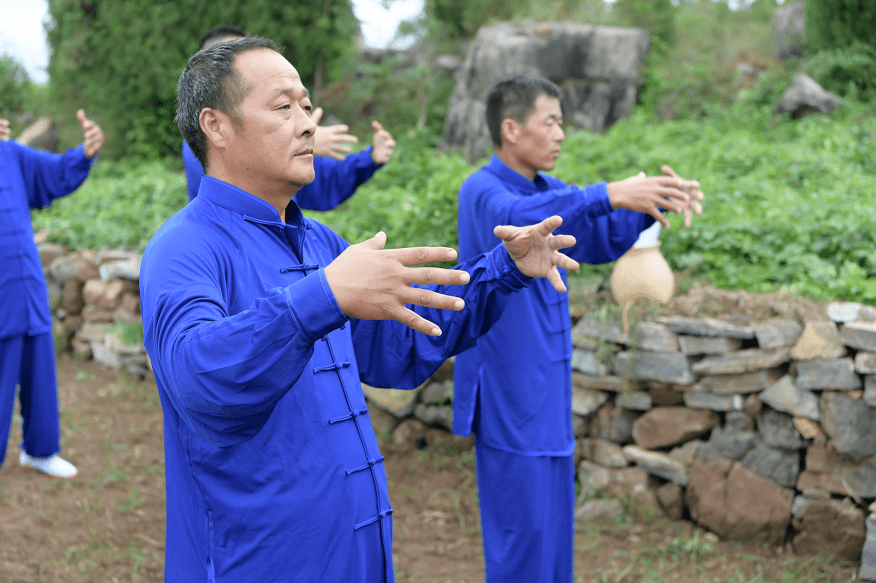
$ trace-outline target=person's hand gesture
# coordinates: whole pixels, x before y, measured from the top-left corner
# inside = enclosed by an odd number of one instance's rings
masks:
[[[558,271],[558,267],[573,271],[578,269],[579,263],[559,252],[559,250],[573,246],[576,241],[573,235],[553,235],[552,232],[562,224],[562,217],[552,216],[537,224],[524,227],[502,225],[494,227],[494,234],[500,238],[520,271],[530,277],[547,278],[558,292],[565,292],[566,288]]]
[[[9,121],[3,118],[0,118],[0,141],[5,141],[9,139],[10,134],[10,130]]]
[[[689,204],[683,208],[684,220],[684,227],[689,228],[692,222],[692,213],[701,217],[703,212],[701,203],[704,199],[704,194],[700,189],[700,185],[698,181],[690,181],[682,179],[670,166],[664,165],[660,170],[666,175],[681,180],[684,184],[683,188],[690,196]]]
[[[387,163],[391,159],[396,143],[391,134],[386,130],[382,126],[379,121],[372,121],[372,128],[374,132],[373,141],[373,147],[371,155],[372,159],[375,164],[382,165]]]
[[[406,303],[439,309],[460,310],[465,306],[462,299],[411,286],[415,284],[455,285],[468,283],[470,276],[466,271],[429,267],[412,268],[426,263],[450,261],[457,257],[456,250],[444,247],[420,247],[385,250],[386,234],[380,231],[372,238],[348,248],[325,268],[325,276],[336,300],[347,317],[368,320],[396,320],[415,330],[431,336],[438,336],[442,333],[439,327],[407,308]]]
[[[77,111],[76,116],[82,127],[84,138],[84,152],[87,158],[91,158],[95,156],[104,143],[105,137],[99,125],[86,117],[85,111],[81,109]]]
[[[311,118],[317,125],[314,137],[314,156],[329,157],[342,160],[353,150],[350,144],[354,144],[358,142],[358,138],[354,135],[349,134],[349,127],[344,124],[340,124],[328,126],[320,126],[319,123],[324,113],[322,107],[318,107],[311,113]]]
[[[644,213],[652,216],[665,227],[669,229],[669,224],[659,209],[663,208],[670,212],[681,213],[690,207],[691,199],[690,193],[699,190],[699,183],[671,176],[649,177],[642,173],[620,181],[608,183],[607,187],[610,201],[613,208],[622,208]]]

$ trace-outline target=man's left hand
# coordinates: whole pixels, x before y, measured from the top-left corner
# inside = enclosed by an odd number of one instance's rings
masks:
[[[687,186],[681,188],[689,194],[689,203],[683,207],[684,223],[685,228],[690,228],[692,221],[692,213],[702,217],[703,212],[701,203],[704,199],[704,195],[700,188],[699,181],[689,181],[682,179],[669,165],[664,165],[661,169],[664,175],[672,177],[683,181]]]
[[[0,118],[0,141],[5,141],[9,139],[10,134],[10,130],[9,121],[3,118]]]
[[[95,122],[87,118],[83,109],[77,111],[76,116],[82,127],[84,135],[84,152],[87,158],[91,158],[95,156],[102,146],[105,140],[105,137],[99,125]]]
[[[576,241],[573,235],[553,235],[552,232],[562,224],[562,217],[552,216],[537,224],[524,227],[501,225],[494,228],[494,234],[502,240],[512,258],[521,272],[530,277],[547,278],[558,292],[565,292],[566,288],[558,271],[558,267],[573,271],[578,269],[579,263],[558,251],[573,246]]]
[[[371,156],[374,163],[380,165],[386,164],[391,159],[396,143],[391,134],[386,130],[382,126],[379,121],[372,121],[372,128],[374,132],[373,145]]]

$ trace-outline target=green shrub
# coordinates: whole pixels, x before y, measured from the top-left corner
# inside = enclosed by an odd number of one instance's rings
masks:
[[[873,25],[876,20],[876,0],[805,0],[805,30],[807,45],[813,52],[848,47],[859,43],[872,47],[876,46],[876,29]]]
[[[0,55],[0,117],[7,118],[24,111],[27,97],[30,89],[31,82],[25,69],[14,57],[7,55]]]
[[[804,65],[804,70],[827,90],[845,97],[850,97],[868,100],[876,97],[876,47],[857,42],[851,46],[839,48],[823,50],[807,58]]]

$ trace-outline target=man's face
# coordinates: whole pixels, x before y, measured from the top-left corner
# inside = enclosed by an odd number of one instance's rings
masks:
[[[249,184],[269,190],[309,184],[314,179],[313,156],[313,137],[316,126],[310,118],[312,106],[309,96],[295,68],[281,54],[269,49],[252,49],[239,54],[233,63],[241,75],[244,86],[250,88],[239,106],[240,124],[227,146],[228,157],[234,160],[234,169],[245,176]]]
[[[565,137],[562,127],[562,113],[559,99],[542,94],[535,100],[534,109],[520,130],[519,138],[513,146],[516,151],[515,154],[521,165],[532,171],[532,178],[539,171],[549,171],[554,169],[561,149],[561,144]]]

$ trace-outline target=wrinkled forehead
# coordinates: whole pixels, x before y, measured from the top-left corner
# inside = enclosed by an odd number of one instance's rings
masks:
[[[238,54],[234,62],[234,66],[238,71],[244,84],[247,88],[247,93],[269,98],[281,94],[285,94],[291,97],[301,98],[310,95],[301,80],[299,73],[289,61],[278,52],[268,49],[255,49]]]

